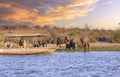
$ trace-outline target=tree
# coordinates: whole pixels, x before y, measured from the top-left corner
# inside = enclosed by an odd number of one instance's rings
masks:
[[[76,34],[74,32],[70,32],[69,35],[70,39],[72,37],[75,37]]]
[[[117,24],[120,25],[120,23]]]
[[[87,24],[85,24],[85,30],[90,30],[91,26]]]
[[[120,23],[119,21],[118,26],[116,29],[119,31],[120,29]]]

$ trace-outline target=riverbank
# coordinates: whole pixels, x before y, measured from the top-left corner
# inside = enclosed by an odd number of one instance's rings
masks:
[[[120,51],[120,44],[118,43],[111,43],[101,42],[97,42],[95,43],[91,43],[90,46],[90,51]],[[61,44],[63,45],[56,50],[57,51],[62,52],[67,51],[65,52],[69,51],[67,52],[72,52],[76,51],[81,52],[84,50],[77,47],[76,48],[75,50],[69,50],[67,49],[66,51],[65,46],[65,44]]]

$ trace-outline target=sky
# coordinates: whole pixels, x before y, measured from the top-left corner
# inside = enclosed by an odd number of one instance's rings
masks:
[[[115,29],[119,27],[120,25],[120,24],[117,23],[120,23],[120,0],[0,0],[0,25],[3,24],[20,24],[37,25],[51,25],[63,27],[70,28],[78,27],[80,28],[84,28],[86,23],[90,28],[95,29]]]

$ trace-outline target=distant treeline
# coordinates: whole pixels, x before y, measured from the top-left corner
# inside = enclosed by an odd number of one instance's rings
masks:
[[[104,42],[115,42],[119,43],[120,41],[120,30],[113,30],[97,29],[91,29],[83,28],[85,29],[76,27],[74,28],[69,28],[59,27],[46,25],[44,26],[34,25],[36,26],[21,25],[0,25],[0,29],[1,33],[0,34],[3,35],[7,33],[43,33],[48,35],[48,37],[46,38],[48,41],[49,42],[54,43],[56,42],[56,38],[60,36],[66,37],[64,36],[66,36],[70,38],[75,38],[73,39],[80,40],[78,39],[85,36],[89,36],[92,43],[93,42],[101,41]],[[0,39],[2,38],[1,36]]]

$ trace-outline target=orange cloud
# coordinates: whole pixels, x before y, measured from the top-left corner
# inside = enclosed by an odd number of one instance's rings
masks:
[[[3,18],[1,18],[2,20],[9,21],[22,22],[20,23],[25,22],[27,22],[33,24],[42,24],[40,25],[51,24],[52,23],[52,19],[48,17],[44,16],[46,17],[42,16],[41,17],[38,13],[38,11],[34,9],[33,10],[29,10],[22,8],[14,7],[13,6],[11,10],[15,13],[13,13],[9,15],[7,15]]]
[[[47,13],[51,14],[52,17],[57,17],[54,19],[59,19],[57,20],[62,19],[74,19],[75,17],[86,16],[86,14],[93,10],[95,8],[90,6],[94,6],[92,5],[94,4],[98,1],[100,0],[86,0],[84,1],[80,0],[76,0],[76,2],[68,4],[69,5],[63,6],[59,6],[55,8],[52,8],[47,11]],[[83,8],[80,8],[81,7]]]
[[[94,4],[100,0],[76,0],[76,1],[68,5],[68,7],[74,7],[81,6]]]
[[[40,3],[42,4],[42,8],[36,8],[41,6],[38,6],[30,8],[26,6],[22,7],[24,6],[20,6],[20,3],[18,7],[15,7],[15,4],[14,6],[15,2],[14,4],[4,3],[0,3],[0,8],[10,8],[8,9],[14,13],[11,13],[11,14],[4,16],[6,17],[0,18],[1,19],[5,21],[10,21],[19,22],[23,23],[21,22],[27,22],[33,24],[38,24],[42,25],[49,24],[54,24],[53,20],[57,20],[68,19],[66,20],[70,19],[74,19],[75,17],[86,16],[87,14],[88,13],[94,9],[94,7],[92,7],[95,3],[99,1],[100,0],[73,0],[73,2],[70,2],[63,5],[64,4],[56,4],[51,6],[53,7],[49,6],[47,9],[46,6],[49,3],[42,3],[44,4]]]

